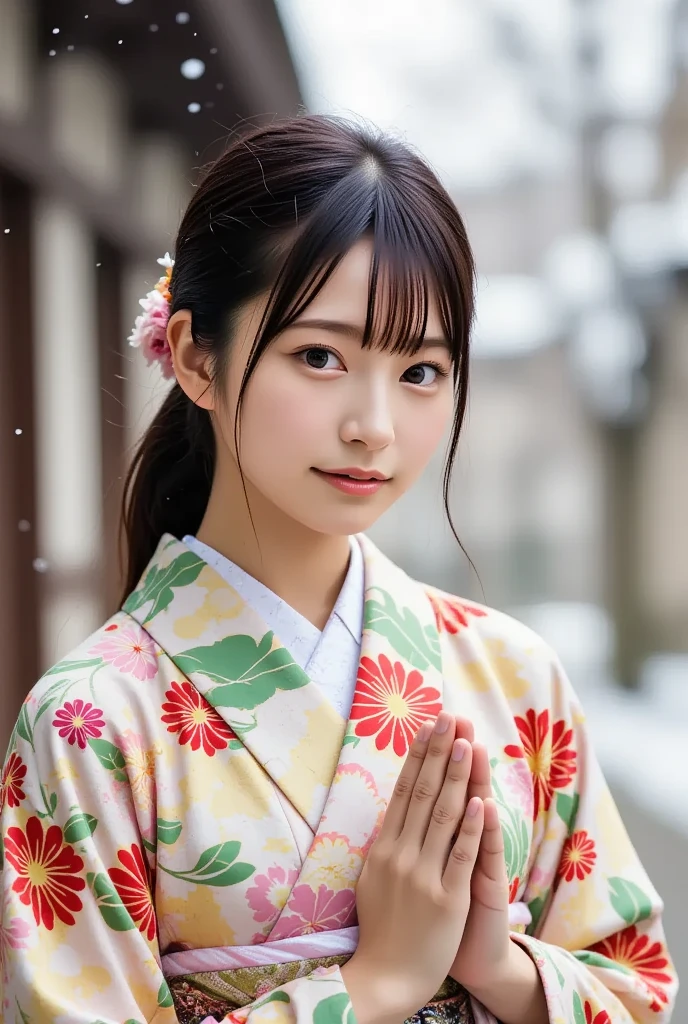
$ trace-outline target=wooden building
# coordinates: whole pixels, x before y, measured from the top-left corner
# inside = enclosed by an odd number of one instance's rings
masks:
[[[298,83],[273,0],[180,0],[179,10],[155,0],[0,0],[0,649],[4,657],[0,691],[0,745],[3,751],[21,701],[44,669],[86,635],[115,607],[118,589],[117,528],[122,478],[128,452],[155,406],[162,381],[126,344],[138,301],[158,278],[157,258],[173,247],[175,229],[193,185],[196,169],[221,150],[228,133],[240,119],[295,112],[301,103]],[[180,69],[186,60],[203,61],[202,76],[186,78]]]

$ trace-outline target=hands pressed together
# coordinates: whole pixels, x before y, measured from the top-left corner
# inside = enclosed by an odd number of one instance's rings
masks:
[[[370,851],[356,890],[360,941],[356,952],[342,971],[359,1024],[398,1024],[431,1000],[449,974],[507,1024],[548,1022],[547,1011],[537,972],[527,953],[511,941],[509,927],[509,888],[500,823],[491,788],[489,759],[485,747],[475,742],[472,723],[442,711],[435,723],[427,723],[420,728],[402,769],[379,834]]]

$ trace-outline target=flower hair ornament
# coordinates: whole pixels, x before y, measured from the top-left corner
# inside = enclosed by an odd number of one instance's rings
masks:
[[[167,252],[164,257],[157,260],[158,264],[165,268],[165,273],[150,292],[139,302],[144,312],[137,316],[132,333],[128,339],[130,345],[141,349],[149,365],[159,363],[163,377],[170,379],[174,376],[171,353],[166,333],[170,312],[171,295],[169,288],[174,261]]]

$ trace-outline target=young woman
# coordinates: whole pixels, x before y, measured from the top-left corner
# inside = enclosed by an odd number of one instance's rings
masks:
[[[668,1021],[677,987],[660,924],[661,903],[629,842],[588,742],[583,714],[556,657],[535,634],[500,612],[454,598],[409,579],[366,539],[363,532],[415,481],[449,429],[449,471],[466,407],[474,269],[461,218],[431,169],[400,143],[335,120],[309,116],[253,130],[235,141],[205,174],[183,219],[166,276],[146,299],[132,338],[176,380],[133,461],[125,505],[128,569],[124,607],[38,683],[21,709],[2,777],[4,871],[2,933],[5,1020],[47,1024],[198,1024],[202,1021],[397,1024],[403,1020],[517,1024],[645,1024]]]

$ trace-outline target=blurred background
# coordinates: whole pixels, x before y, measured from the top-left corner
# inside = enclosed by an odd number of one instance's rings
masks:
[[[443,521],[440,460],[373,532],[376,542],[411,573],[456,593],[502,608],[529,623],[556,647],[586,705],[598,751],[633,837],[667,904],[667,932],[681,973],[688,975],[686,864],[688,852],[688,463],[688,0],[254,0],[115,0],[0,0],[0,646],[3,656],[0,744],[4,747],[21,701],[42,671],[111,614],[118,597],[117,521],[124,467],[167,385],[126,344],[139,302],[161,274],[155,259],[172,249],[175,230],[201,164],[218,154],[237,121],[306,109],[357,115],[393,131],[421,150],[439,173],[465,217],[480,271],[472,393],[452,491],[454,519],[479,580]],[[674,1020],[688,1020],[688,997],[683,992]]]

